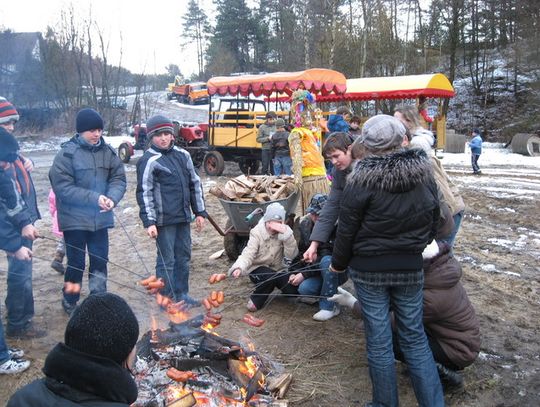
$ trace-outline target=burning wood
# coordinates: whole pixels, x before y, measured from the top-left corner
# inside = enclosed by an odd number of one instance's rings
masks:
[[[263,407],[287,406],[287,402],[283,400],[277,401],[278,391],[268,389],[267,381],[272,382],[281,369],[276,364],[254,351],[243,347],[238,343],[222,337],[212,332],[208,332],[200,325],[208,321],[208,316],[199,315],[180,324],[171,324],[169,329],[150,331],[143,336],[137,345],[137,360],[135,366],[135,375],[139,390],[139,397],[133,407],[190,407],[195,405],[209,407],[232,406]]]
[[[221,199],[234,201],[258,203],[262,203],[286,198],[296,190],[293,177],[284,175],[280,176],[248,176],[242,175],[238,177],[230,179],[223,187],[219,186],[213,186],[209,192]]]

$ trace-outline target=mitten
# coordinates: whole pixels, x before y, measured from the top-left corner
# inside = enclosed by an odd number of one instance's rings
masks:
[[[332,301],[338,303],[339,305],[353,309],[355,303],[356,303],[357,299],[350,293],[344,289],[340,287],[338,287],[338,294],[334,294],[333,296],[328,298],[329,301]]]

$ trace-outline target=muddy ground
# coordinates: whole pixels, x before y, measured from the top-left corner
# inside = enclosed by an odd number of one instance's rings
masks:
[[[467,167],[448,168],[460,187],[467,206],[465,218],[454,249],[464,268],[463,282],[480,318],[482,334],[482,352],[477,362],[464,371],[465,385],[464,390],[445,396],[448,406],[540,406],[540,361],[539,330],[540,244],[539,205],[540,171],[535,167],[519,173],[497,168],[483,168],[486,183],[503,182],[504,188],[511,192],[513,181],[527,184],[533,193],[528,199],[512,193],[495,194],[484,188],[469,175]],[[250,288],[249,279],[221,282],[226,298],[223,321],[217,332],[231,339],[252,342],[259,351],[280,362],[286,371],[293,374],[294,381],[287,395],[291,406],[360,406],[371,399],[363,331],[348,309],[332,320],[322,323],[311,320],[318,307],[303,304],[289,298],[275,298],[270,305],[256,314],[267,321],[261,328],[251,328],[241,322]],[[110,234],[109,290],[121,295],[130,303],[139,319],[142,333],[149,329],[152,315],[163,328],[167,321],[151,298],[136,290],[135,282],[154,268],[155,246],[145,234],[139,220],[135,196],[135,167],[132,163],[126,166],[129,184],[127,194],[115,211],[117,224]],[[0,376],[0,404],[4,404],[16,389],[42,375],[41,369],[48,351],[62,338],[67,318],[60,305],[62,277],[49,267],[56,243],[50,240],[40,239],[34,245],[34,288],[36,314],[35,322],[49,331],[44,339],[9,341],[9,345],[23,347],[32,363],[31,368],[20,376]],[[231,262],[225,256],[211,261],[209,256],[223,247],[223,238],[208,224],[201,234],[193,233],[193,245],[191,275],[191,294],[200,299],[216,288],[207,282],[212,273],[226,271]],[[36,156],[37,167],[33,173],[43,218],[38,224],[41,233],[48,238],[54,237],[50,231],[51,221],[47,208],[48,179],[47,174],[51,156]],[[401,406],[416,406],[413,393],[403,367],[398,364]],[[224,226],[226,219],[219,201],[207,192],[206,197],[209,212]],[[237,166],[230,164],[221,178],[203,178],[206,193],[213,182],[224,183],[228,177],[238,175]],[[0,270],[5,276],[6,262],[3,256],[0,260]],[[5,277],[0,280],[0,292],[5,294]],[[85,279],[83,297],[88,293]]]

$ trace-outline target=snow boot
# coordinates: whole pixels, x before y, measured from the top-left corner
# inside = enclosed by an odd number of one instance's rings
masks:
[[[53,260],[51,264],[51,268],[63,275],[65,273],[65,269],[63,264],[63,260],[65,255],[63,252],[57,251],[56,250]]]

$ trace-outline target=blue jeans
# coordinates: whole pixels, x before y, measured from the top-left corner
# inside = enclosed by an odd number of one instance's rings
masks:
[[[108,235],[108,228],[93,231],[76,230],[64,231],[64,240],[66,248],[67,266],[64,277],[64,282],[69,282],[82,284],[83,276],[85,269],[86,250],[89,255],[89,273],[88,282],[90,294],[105,292],[107,291],[107,267],[109,246]],[[69,304],[75,304],[80,298],[80,293],[67,293],[63,292],[64,298]]]
[[[476,154],[472,153],[471,156],[471,163],[474,174],[480,171],[480,167],[478,166],[478,162],[480,155],[481,154]]]
[[[191,240],[190,223],[186,222],[172,225],[158,226],[158,235],[156,241],[157,250],[156,269],[156,276],[163,279],[165,286],[161,293],[167,296],[176,302],[182,299],[189,291],[189,265],[191,258]]]
[[[391,307],[395,314],[399,344],[403,352],[409,371],[411,380],[417,401],[421,407],[444,407],[444,398],[440,381],[430,348],[424,330],[422,320],[423,292],[422,284],[408,285],[369,285],[353,279],[358,297],[361,303],[367,347],[367,352],[370,376],[372,382],[373,406],[395,407],[399,405],[395,364],[392,341],[392,330],[389,312]]]
[[[4,363],[5,362],[10,359],[10,357],[7,344],[5,340],[3,325],[1,319],[0,321],[0,364]]]
[[[455,225],[450,235],[446,238],[441,240],[447,243],[450,247],[452,250],[455,240],[456,236],[458,232],[462,221],[464,211],[460,211],[453,216],[454,225]]]
[[[262,164],[261,169],[261,175],[271,175],[273,174],[272,169],[272,150],[268,149],[262,149],[261,152],[261,160]]]
[[[311,296],[318,296],[327,297],[319,299],[319,308],[322,310],[332,311],[336,303],[325,299],[337,293],[337,288],[346,282],[348,278],[347,273],[335,273],[330,271],[329,267],[331,263],[331,256],[324,256],[318,265],[321,270],[321,275],[304,280],[299,286],[298,290],[300,295]]]
[[[274,171],[274,175],[292,175],[292,160],[290,156],[277,156],[273,159]]]
[[[30,322],[34,315],[34,303],[32,281],[32,261],[21,261],[12,256],[8,256],[7,293],[5,301],[7,316],[7,320],[6,331],[19,331],[24,330],[29,327]],[[23,245],[32,250],[32,241],[23,238]]]

